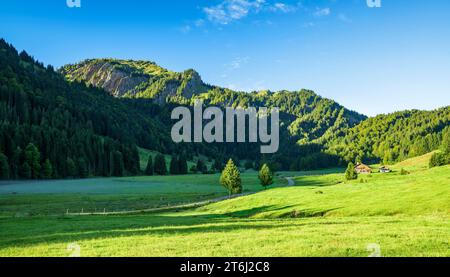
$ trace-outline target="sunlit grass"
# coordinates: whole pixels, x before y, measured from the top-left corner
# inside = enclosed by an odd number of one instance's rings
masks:
[[[66,249],[71,242],[80,246],[81,256],[353,256],[364,257],[370,254],[367,248],[370,243],[379,245],[382,256],[450,256],[450,166],[424,170],[420,165],[420,158],[415,165],[413,160],[408,161],[410,174],[402,175],[397,170],[390,174],[360,175],[359,180],[347,182],[340,171],[324,171],[305,173],[295,179],[296,187],[277,187],[248,196],[207,205],[199,208],[133,215],[106,216],[34,216],[10,217],[11,213],[20,209],[37,210],[53,205],[62,207],[64,201],[47,194],[52,186],[27,187],[17,195],[11,195],[7,187],[0,187],[0,207],[6,216],[0,219],[0,256],[67,256],[72,253]],[[95,184],[70,184],[64,189],[58,187],[61,183],[55,182],[53,189],[65,190],[68,203],[75,196],[74,205],[84,197],[91,197],[96,204],[103,196],[105,203],[118,200],[125,206],[137,207],[136,194],[148,195],[141,204],[158,200],[151,197],[164,193],[173,197],[173,202],[188,198],[191,192],[195,200],[200,195],[206,197],[217,189],[217,193],[226,193],[216,184],[218,175],[190,175],[170,177],[139,177],[115,179],[100,179],[96,191],[89,191]],[[256,172],[242,174],[247,190],[260,190]],[[21,206],[12,200],[21,194],[25,197]],[[76,190],[87,190],[77,196]]]

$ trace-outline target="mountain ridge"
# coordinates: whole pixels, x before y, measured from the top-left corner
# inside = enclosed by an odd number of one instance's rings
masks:
[[[332,100],[320,96],[310,90],[289,91],[285,90],[274,92],[268,90],[249,92],[242,92],[207,84],[203,82],[198,72],[192,69],[181,72],[174,72],[161,67],[154,62],[112,59],[90,59],[79,63],[63,66],[58,70],[70,81],[79,81],[105,89],[115,97],[152,99],[156,103],[160,104],[171,103],[181,105],[193,105],[195,100],[203,100],[205,105],[214,105],[224,107],[246,107],[250,106],[257,107],[280,108],[280,111],[294,117],[286,122],[291,135],[297,136],[300,143],[305,143],[321,141],[326,133],[343,128],[352,127],[368,117],[353,111],[349,110]],[[128,86],[120,86],[126,79]]]
[[[109,59],[90,59],[74,65],[66,65],[55,72],[52,66],[45,67],[25,52],[20,53],[11,45],[0,39],[0,110],[3,122],[0,126],[0,151],[6,154],[7,161],[16,164],[15,147],[25,148],[32,141],[42,153],[42,166],[47,157],[57,171],[55,177],[70,177],[67,162],[71,158],[77,167],[86,169],[91,176],[112,175],[110,164],[123,159],[126,173],[138,174],[136,163],[136,146],[175,156],[184,156],[188,158],[203,156],[218,166],[230,158],[236,161],[250,161],[256,169],[263,163],[267,163],[275,170],[306,170],[340,166],[356,159],[367,161],[397,161],[437,149],[450,125],[450,107],[428,112],[399,112],[385,116],[370,118],[350,110],[330,99],[324,98],[310,90],[271,92],[273,91],[240,92],[204,83],[196,71],[173,72],[163,68],[152,62]],[[191,109],[195,100],[203,100],[205,106],[234,107],[263,107],[280,109],[280,151],[271,155],[261,155],[258,144],[245,143],[215,144],[175,144],[170,138],[170,128],[174,123],[170,115],[173,108],[182,105]],[[11,167],[11,172],[17,172],[17,168]],[[51,142],[58,141],[57,147]]]
[[[159,66],[154,62],[139,60],[140,61],[104,58],[100,59],[91,59],[85,60],[79,63],[66,65],[60,68],[59,72],[63,74],[69,81],[81,81],[104,89],[116,97],[141,98],[151,98],[160,104],[164,103],[166,98],[178,95],[190,98],[195,92],[200,93],[207,89],[207,85],[202,81],[200,76],[194,69],[189,69],[183,72],[176,72],[168,70]]]
[[[119,65],[122,74],[126,73],[129,77],[144,72],[153,78],[152,82],[133,88],[136,93],[120,92],[121,97],[142,98],[151,99],[160,105],[166,104],[185,105],[192,106],[195,100],[203,100],[205,106],[236,107],[266,107],[271,108],[278,107],[283,114],[281,121],[285,128],[282,132],[298,145],[318,144],[325,147],[318,151],[336,155],[347,162],[359,158],[364,158],[375,162],[381,160],[388,162],[397,161],[435,149],[438,141],[442,139],[442,133],[450,121],[444,119],[450,113],[447,107],[430,111],[410,110],[369,117],[348,109],[331,99],[324,98],[310,90],[291,91],[283,90],[274,92],[267,90],[248,92],[235,91],[230,89],[205,84],[198,73],[193,69],[178,73],[165,69],[152,62],[110,59],[93,59],[75,65],[65,66],[59,71],[64,74],[69,81],[83,81],[103,87],[104,83],[89,79],[86,72],[90,72],[96,63],[107,61]],[[382,134],[376,133],[380,130],[372,130],[373,125],[382,128]],[[398,128],[405,128],[406,138],[399,132]],[[433,139],[424,139],[428,132],[433,135]],[[97,74],[104,75],[101,69]],[[444,120],[437,120],[440,116]],[[398,120],[398,124],[391,123]],[[390,145],[383,141],[388,140]],[[364,134],[371,131],[370,135]]]

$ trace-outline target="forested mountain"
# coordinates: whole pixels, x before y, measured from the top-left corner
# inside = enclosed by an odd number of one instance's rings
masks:
[[[331,100],[323,98],[311,91],[305,90],[292,92],[288,91],[273,92],[263,91],[250,93],[240,92],[206,84],[201,79],[198,73],[191,69],[181,73],[176,73],[160,67],[153,62],[106,59],[90,59],[74,65],[67,65],[61,68],[60,72],[70,81],[82,81],[106,90],[116,97],[153,99],[157,103],[161,104],[166,103],[192,105],[196,99],[203,99],[206,106],[211,105],[226,107],[278,107],[285,116],[283,116],[284,125],[292,136],[302,144],[322,141],[324,137],[339,130],[354,126],[367,117],[348,110]]]
[[[335,134],[326,144],[330,154],[337,154],[347,161],[351,161],[356,158],[368,161],[381,161],[387,164],[428,153],[439,148],[442,142],[444,134],[450,133],[450,106],[432,111],[418,111],[418,110],[398,112],[386,115],[380,115],[366,120],[354,127],[344,131],[344,135]]]
[[[153,121],[151,117],[134,109],[130,109],[128,104],[112,97],[103,90],[86,86],[82,83],[69,83],[50,66],[45,68],[42,63],[37,62],[25,52],[18,53],[14,47],[0,39],[0,150],[9,167],[9,171],[3,174],[3,178],[41,178],[96,175],[101,176],[132,174],[138,173],[139,159],[136,144],[149,148],[166,148],[165,144],[169,139],[158,122]],[[150,108],[147,113],[151,113]]]
[[[255,148],[249,145],[233,145],[215,149],[225,155],[234,155],[239,158],[260,159],[268,159],[285,169],[309,169],[351,161],[357,158],[369,161],[377,161],[392,162],[419,155],[437,149],[441,141],[443,129],[449,125],[449,107],[430,112],[424,111],[404,111],[368,119],[364,116],[346,109],[335,102],[321,97],[311,91],[305,90],[292,92],[288,91],[273,92],[265,91],[246,93],[209,85],[204,83],[197,72],[190,70],[180,73],[171,72],[151,62],[139,61],[128,61],[108,59],[88,60],[78,64],[65,66],[60,70],[70,81],[83,81],[104,88],[116,97],[139,99],[151,99],[160,104],[192,105],[196,99],[202,99],[206,106],[211,105],[226,107],[280,107],[282,125],[281,132],[282,141],[279,153],[269,157],[260,157]]]
[[[78,64],[65,66],[56,73],[51,66],[45,67],[25,52],[19,54],[12,46],[0,39],[0,173],[0,178],[50,178],[135,175],[140,173],[138,152],[136,146],[192,160],[194,156],[204,156],[213,161],[217,170],[230,158],[251,161],[256,169],[263,162],[268,162],[274,170],[306,170],[341,165],[356,158],[369,161],[396,161],[428,152],[439,147],[444,132],[449,132],[449,107],[430,112],[420,111],[400,112],[368,119],[363,115],[349,110],[329,99],[323,98],[309,90],[272,92],[266,91],[245,93],[205,84],[194,69],[179,73],[169,71],[151,62],[105,59],[87,60]],[[174,122],[170,118],[171,111],[175,106],[184,105],[191,108],[196,99],[203,99],[205,106],[212,105],[222,107],[280,107],[280,150],[274,155],[260,155],[260,144],[250,143],[233,143],[211,144],[202,143],[176,144],[171,141],[170,130]]]
[[[108,59],[93,59],[86,60],[78,64],[64,66],[59,70],[68,80],[75,81],[82,81],[90,85],[102,88],[109,92],[114,96],[118,97],[141,98],[149,98],[154,99],[156,103],[163,104],[167,98],[179,96],[190,98],[195,94],[206,91],[210,88],[203,83],[198,73],[193,70],[188,70],[182,73],[173,72],[158,66],[154,62]]]

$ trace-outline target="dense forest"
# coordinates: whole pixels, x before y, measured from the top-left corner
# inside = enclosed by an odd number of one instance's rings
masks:
[[[340,136],[336,135],[327,142],[327,152],[341,156],[345,161],[364,160],[368,162],[380,162],[388,164],[428,153],[440,147],[446,134],[450,133],[450,106],[432,111],[416,111],[418,110],[398,112],[386,115],[380,115],[373,118],[369,118],[353,128],[344,131],[344,135]]]
[[[262,91],[248,93],[234,91],[204,83],[197,72],[191,69],[181,73],[171,72],[151,62],[105,59],[87,60],[79,64],[65,66],[56,72],[51,65],[46,67],[24,51],[20,53],[4,40],[0,40],[0,176],[4,179],[26,179],[101,176],[120,176],[141,174],[137,146],[182,158],[183,170],[177,170],[175,160],[168,172],[186,172],[185,159],[198,162],[196,172],[207,172],[221,169],[230,158],[237,162],[247,160],[242,166],[258,169],[265,162],[274,170],[308,170],[343,165],[350,161],[358,160],[391,163],[438,149],[449,130],[450,107],[432,111],[406,111],[369,118],[348,109],[329,99],[323,98],[309,90],[272,92]],[[260,144],[251,143],[199,144],[174,144],[170,137],[170,129],[174,122],[169,118],[173,107],[184,105],[191,108],[196,99],[203,100],[205,106],[212,105],[222,108],[231,107],[264,107],[280,109],[280,149],[275,155],[260,155]],[[203,156],[212,162],[214,168],[207,168],[198,156]],[[152,172],[163,172],[157,166]],[[161,164],[156,160],[151,166]]]
[[[14,47],[0,39],[0,150],[10,170],[2,172],[3,178],[53,178],[99,176],[119,176],[138,173],[139,158],[136,144],[151,148],[164,148],[167,138],[161,137],[164,133],[150,118],[136,112],[100,89],[88,87],[81,83],[69,83],[50,66],[45,67],[25,52],[18,53]]]
[[[196,146],[194,155],[204,155],[218,159],[223,164],[231,157],[235,160],[252,160],[256,166],[264,161],[270,164],[275,169],[312,169],[338,165],[340,161],[339,157],[324,151],[323,142],[333,134],[354,126],[367,117],[349,110],[329,99],[323,98],[309,90],[293,91],[281,91],[277,92],[263,91],[248,93],[235,91],[207,84],[202,81],[198,73],[193,70],[177,73],[162,68],[152,62],[108,59],[95,59],[84,61],[78,64],[64,66],[59,70],[69,81],[86,83],[107,90],[111,95],[137,103],[150,100],[157,103],[166,110],[183,104],[191,108],[196,100],[203,100],[205,106],[215,105],[222,108],[229,107],[255,107],[280,108],[280,118],[281,122],[280,135],[280,151],[273,155],[261,156],[258,145],[247,143],[216,144]],[[166,114],[165,118],[170,118],[170,114]]]

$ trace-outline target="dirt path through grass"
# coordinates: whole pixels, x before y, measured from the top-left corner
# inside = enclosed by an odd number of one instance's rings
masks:
[[[74,216],[79,215],[79,216],[84,215],[118,215],[133,214],[144,213],[161,212],[165,211],[187,209],[200,207],[202,206],[219,202],[223,201],[237,198],[250,195],[257,193],[258,192],[249,192],[245,193],[237,194],[229,196],[224,196],[212,199],[188,204],[168,206],[166,207],[153,208],[149,209],[128,211],[106,212],[106,210],[102,212],[72,213],[66,213],[66,215]],[[288,183],[286,187],[294,186],[295,184],[293,177],[285,177]]]

